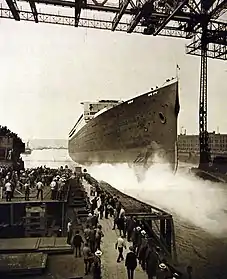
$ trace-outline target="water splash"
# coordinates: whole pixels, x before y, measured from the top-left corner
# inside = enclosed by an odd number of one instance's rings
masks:
[[[88,172],[97,179],[106,181],[116,188],[128,194],[146,202],[168,211],[191,223],[196,226],[201,228],[213,235],[220,236],[224,235],[227,231],[227,224],[225,221],[227,217],[226,204],[227,206],[227,185],[204,181],[195,177],[188,173],[188,168],[180,168],[176,174],[174,175],[167,164],[158,163],[154,165],[145,173],[142,181],[138,181],[133,168],[131,168],[126,164],[121,164],[113,165],[107,164],[95,165],[88,167]]]

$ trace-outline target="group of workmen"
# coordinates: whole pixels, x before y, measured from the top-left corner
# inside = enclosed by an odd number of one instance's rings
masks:
[[[75,257],[81,257],[83,252],[84,263],[85,269],[85,275],[88,275],[92,270],[93,279],[101,279],[101,254],[102,256],[101,247],[101,241],[104,236],[102,229],[102,225],[98,224],[98,220],[97,215],[93,215],[89,213],[86,224],[83,234],[83,238],[78,230],[77,230],[73,236],[72,220],[71,222],[70,220],[67,226],[68,235],[67,240],[68,244],[74,246],[74,253]]]
[[[32,192],[36,197],[36,199],[44,200],[44,188],[49,186],[51,191],[51,198],[52,200],[56,199],[60,200],[64,199],[64,197],[66,186],[66,182],[72,173],[68,166],[63,167],[62,165],[59,169],[52,169],[45,166],[44,167],[40,167],[27,169],[25,170],[16,171],[10,168],[4,167],[0,167],[0,190],[1,198],[5,197],[6,201],[10,202],[14,196],[16,191],[19,197],[23,195],[25,200],[29,202]],[[49,193],[49,189],[47,189],[48,194]]]
[[[119,231],[119,236],[116,241],[115,247],[118,251],[117,263],[119,263],[125,259],[123,253],[126,248],[126,238],[129,243],[129,251],[126,255],[125,261],[125,266],[127,271],[128,279],[133,279],[135,270],[137,266],[138,261],[142,268],[147,274],[149,279],[171,279],[178,278],[177,274],[172,273],[167,263],[161,255],[161,252],[159,248],[155,246],[149,238],[144,227],[141,222],[134,217],[126,217],[124,208],[123,208],[119,197],[108,193],[104,191],[97,185],[94,187],[90,187],[90,212],[87,217],[86,226],[84,230],[84,238],[81,237],[78,230],[73,238],[72,243],[75,249],[75,256],[81,256],[81,247],[83,253],[85,268],[85,274],[90,273],[92,267],[93,279],[101,279],[101,256],[102,254],[101,243],[104,236],[101,225],[99,223],[99,219],[109,219],[109,217],[113,218],[113,230],[118,229]],[[68,242],[71,238],[70,228],[68,228]],[[82,243],[84,244],[82,249]]]
[[[119,231],[119,236],[116,242],[115,247],[118,251],[117,263],[121,262],[124,259],[123,252],[126,247],[126,238],[129,243],[129,251],[126,256],[125,261],[125,266],[127,270],[128,279],[133,279],[135,270],[137,266],[137,260],[142,268],[147,274],[149,279],[167,279],[177,278],[177,274],[173,273],[170,269],[162,254],[160,249],[154,245],[154,243],[148,236],[143,224],[133,216],[128,217],[127,218],[119,196],[109,194],[108,192],[102,191],[100,187],[96,184],[96,195],[92,201],[91,209],[94,214],[97,214],[96,207],[98,198],[100,199],[100,203],[98,210],[100,214],[100,218],[106,218],[113,217],[113,230],[118,229]],[[104,216],[103,213],[103,208],[104,210]]]

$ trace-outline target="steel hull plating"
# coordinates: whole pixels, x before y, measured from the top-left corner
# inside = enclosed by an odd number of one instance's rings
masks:
[[[84,165],[95,163],[97,164],[106,163],[117,164],[115,163],[141,164],[147,167],[154,163],[154,155],[156,154],[166,162],[170,163],[171,167],[174,169],[176,165],[177,120],[179,111],[178,83],[174,82],[153,92],[147,93],[119,105],[105,112],[91,120],[74,135],[69,140],[69,155],[77,163]]]

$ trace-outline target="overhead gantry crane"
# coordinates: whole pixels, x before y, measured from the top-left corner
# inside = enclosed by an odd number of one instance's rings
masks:
[[[186,48],[186,54],[201,56],[200,92],[199,105],[199,129],[200,151],[200,168],[205,169],[208,167],[211,160],[207,127],[207,58],[227,60],[227,23],[224,19],[227,8],[227,0],[120,0],[114,3],[109,0],[104,0],[101,3],[96,0],[77,0],[73,1],[65,0],[6,0],[1,4],[0,11],[0,17],[25,21],[30,21],[81,27],[119,31],[130,33],[140,33],[145,35],[177,37],[193,40]],[[46,12],[47,6],[52,6],[51,12]],[[60,12],[55,12],[55,7],[61,8]],[[98,18],[93,17],[94,12]],[[20,2],[21,8],[17,7]],[[85,9],[89,12],[84,13]]]

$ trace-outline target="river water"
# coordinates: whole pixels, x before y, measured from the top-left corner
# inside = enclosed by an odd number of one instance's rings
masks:
[[[88,171],[96,178],[108,182],[113,186],[126,193],[165,210],[173,214],[175,226],[178,256],[179,262],[185,265],[192,265],[194,272],[194,278],[201,279],[227,279],[227,189],[226,185],[202,181],[188,174],[189,165],[180,165],[178,172],[174,176],[165,166],[165,169],[161,164],[154,167],[146,173],[145,180],[139,184],[131,168],[125,165],[120,165],[114,166],[106,165],[87,167]],[[70,167],[77,165],[71,161],[66,150],[34,150],[31,155],[23,156],[25,163],[25,167],[34,167],[44,165],[51,167],[57,167],[67,165]]]

